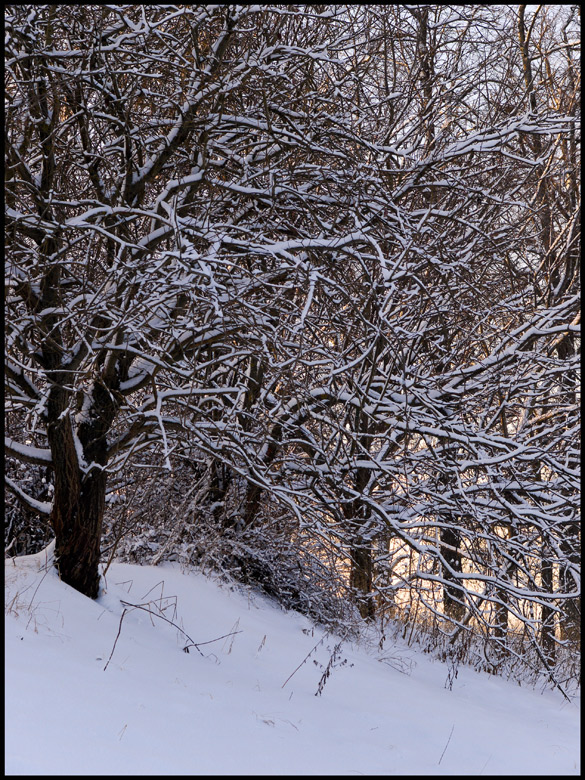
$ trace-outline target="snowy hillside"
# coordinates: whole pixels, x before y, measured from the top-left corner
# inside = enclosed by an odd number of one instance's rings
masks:
[[[577,702],[567,703],[558,693],[527,690],[505,681],[461,667],[450,691],[445,686],[449,668],[406,647],[386,644],[383,649],[361,649],[323,632],[297,613],[286,613],[260,597],[223,588],[202,576],[167,566],[153,568],[114,563],[108,571],[106,590],[95,603],[60,582],[44,554],[6,561],[6,769],[7,774],[147,775],[294,775],[579,775],[579,712]],[[152,617],[145,609],[161,614],[184,630],[184,634],[162,619]],[[190,639],[201,646],[182,652]],[[146,608],[130,608],[121,602]]]

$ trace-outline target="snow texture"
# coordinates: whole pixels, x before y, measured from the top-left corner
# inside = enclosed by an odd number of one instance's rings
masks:
[[[579,713],[577,701],[565,702],[559,693],[521,688],[505,680],[460,667],[456,676],[443,664],[404,646],[359,646],[327,634],[296,613],[286,613],[261,597],[220,586],[198,573],[186,573],[173,566],[145,567],[114,563],[107,572],[104,590],[97,601],[91,601],[58,580],[49,549],[42,553],[6,561],[6,773],[10,775],[465,775],[579,775]],[[183,652],[190,639],[202,645]],[[181,626],[184,634],[161,617]]]

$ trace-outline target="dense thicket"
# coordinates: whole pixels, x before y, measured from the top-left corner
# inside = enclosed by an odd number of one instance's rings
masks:
[[[579,83],[578,6],[64,6],[18,5],[6,11],[6,442],[11,531],[45,516],[56,539],[56,562],[62,579],[90,597],[98,596],[100,556],[109,557],[123,533],[167,531],[156,543],[156,559],[185,549],[192,562],[206,557],[315,615],[339,598],[352,598],[362,616],[431,616],[454,644],[472,630],[484,636],[492,663],[514,651],[552,672],[559,649],[576,643],[580,608],[578,317],[579,313]],[[104,515],[108,520],[107,549],[101,550]]]

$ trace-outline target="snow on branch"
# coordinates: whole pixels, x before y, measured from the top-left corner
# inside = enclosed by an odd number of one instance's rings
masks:
[[[10,455],[22,461],[40,465],[48,465],[52,463],[51,450],[34,447],[30,445],[22,444],[9,437],[5,437],[5,452]]]
[[[47,516],[51,514],[52,508],[52,502],[42,502],[33,498],[24,492],[15,482],[5,475],[5,481],[8,488],[26,508],[40,514]]]

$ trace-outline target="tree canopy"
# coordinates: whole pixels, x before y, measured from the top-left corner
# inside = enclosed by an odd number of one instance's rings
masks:
[[[351,595],[363,617],[414,609],[438,617],[453,642],[472,626],[484,633],[497,657],[515,631],[549,670],[562,643],[577,640],[579,614],[579,116],[578,7],[469,5],[381,6],[220,5],[15,5],[6,7],[5,133],[7,487],[26,512],[48,518],[56,538],[56,563],[62,579],[90,597],[98,596],[102,530],[110,486],[143,469],[188,473],[192,500],[183,523],[216,523],[221,537],[254,531],[270,548],[271,528],[279,521],[298,559]],[[51,490],[42,498],[27,490],[26,473],[46,468]]]

